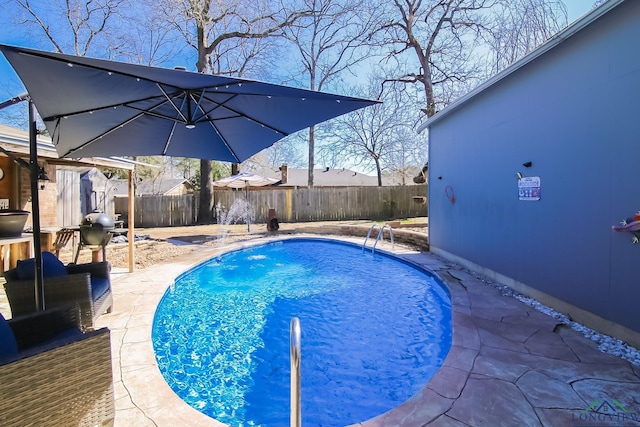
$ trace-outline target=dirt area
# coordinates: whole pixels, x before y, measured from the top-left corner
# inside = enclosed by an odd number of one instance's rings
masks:
[[[158,263],[168,261],[197,249],[202,245],[208,246],[231,242],[258,238],[269,234],[266,229],[266,224],[251,224],[248,232],[246,224],[225,226],[213,224],[179,227],[135,229],[135,234],[138,239],[135,244],[135,270],[143,269]],[[128,243],[112,243],[107,246],[107,260],[111,262],[114,268],[129,268],[129,252]],[[400,228],[423,233],[427,232],[426,220],[415,219],[402,222]],[[76,249],[71,242],[61,250],[59,257],[65,263],[72,262],[75,255]],[[284,231],[325,224],[336,224],[336,222],[306,223],[280,224],[280,230]],[[81,250],[77,263],[91,262],[93,253],[87,248]],[[347,221],[338,224],[363,225],[371,225],[372,221]]]
[[[135,236],[140,239],[135,242],[135,269],[143,269],[155,264],[175,258],[197,249],[199,244],[211,244],[222,237],[217,225],[205,225],[201,226],[142,229],[135,229]],[[116,268],[129,268],[129,243],[117,243],[111,242],[107,247],[106,253],[107,259]],[[59,257],[65,263],[72,262],[77,248],[70,243],[60,253]],[[83,248],[80,252],[77,263],[83,263],[92,261],[92,251],[88,248]],[[237,237],[229,237],[237,240]],[[245,236],[246,239],[253,236]]]

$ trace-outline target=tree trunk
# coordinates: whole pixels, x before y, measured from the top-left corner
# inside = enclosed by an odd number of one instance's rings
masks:
[[[315,141],[314,136],[315,134],[313,126],[309,128],[309,140],[308,138],[309,146],[309,151],[308,174],[308,187],[313,189],[314,179],[314,161]]]
[[[200,187],[199,202],[198,223],[203,224],[208,224],[213,223],[213,204],[211,176],[211,172],[212,168],[210,160],[200,159]],[[207,73],[209,70],[209,53],[207,48],[208,44],[207,36],[205,30],[206,20],[197,20],[196,28],[198,53],[197,70],[201,73]],[[208,11],[208,3],[204,2],[205,8],[202,12],[204,17]]]
[[[202,159],[200,162],[201,173],[200,178],[201,189],[200,190],[198,220],[198,224],[209,224],[213,222],[212,188],[211,177],[211,161]]]

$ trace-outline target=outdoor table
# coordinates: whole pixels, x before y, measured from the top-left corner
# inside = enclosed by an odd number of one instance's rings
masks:
[[[25,233],[20,236],[14,237],[8,237],[0,238],[0,254],[2,258],[3,271],[6,271],[12,268],[15,268],[19,259],[26,259],[34,256],[33,238],[33,234]]]

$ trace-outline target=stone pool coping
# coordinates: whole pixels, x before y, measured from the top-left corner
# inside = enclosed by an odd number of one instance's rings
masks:
[[[550,317],[510,297],[501,295],[500,290],[460,267],[432,254],[397,245],[393,248],[386,240],[379,247],[433,272],[443,280],[451,293],[453,317],[452,347],[441,369],[416,395],[395,409],[358,425],[369,427],[379,426],[536,425],[572,425],[591,413],[583,412],[594,402],[619,402],[629,411],[640,414],[640,368],[616,357],[600,352],[594,343]],[[151,328],[156,306],[175,277],[191,267],[223,252],[288,237],[257,236],[254,240],[235,243],[219,248],[205,246],[183,257],[133,273],[113,274],[114,312],[99,317],[97,327],[105,326],[111,329],[116,409],[115,426],[221,426],[225,425],[200,413],[179,399],[162,378],[156,364],[151,341]],[[361,244],[361,238],[326,236]]]

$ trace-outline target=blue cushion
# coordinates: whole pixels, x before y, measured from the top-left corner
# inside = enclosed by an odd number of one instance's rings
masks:
[[[49,340],[48,339],[47,343],[65,339],[77,336],[82,335],[82,331],[80,329],[76,328],[73,328],[66,330],[56,335]]]
[[[95,301],[105,293],[110,288],[110,283],[109,279],[105,278],[92,278],[91,281],[92,299]]]
[[[52,277],[63,276],[68,274],[67,270],[63,263],[51,252],[42,252],[42,257],[43,277]],[[30,280],[35,278],[35,258],[24,260],[19,260],[17,263],[17,275],[20,280]]]
[[[35,275],[35,261],[32,257],[31,259],[22,260],[18,260],[16,268],[17,275],[19,280],[27,280],[34,279]]]
[[[4,318],[0,312],[0,359],[8,358],[15,356],[18,352],[17,342],[9,324]]]

